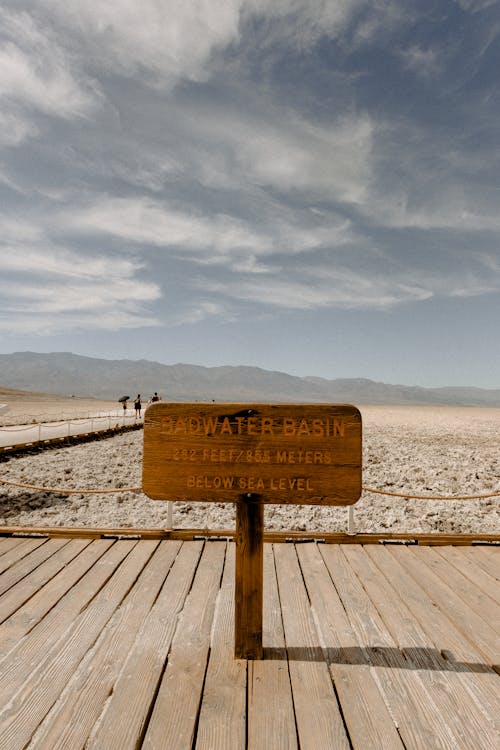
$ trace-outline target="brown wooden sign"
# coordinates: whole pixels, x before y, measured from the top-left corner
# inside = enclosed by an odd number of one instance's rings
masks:
[[[348,505],[357,501],[361,493],[361,415],[355,406],[328,404],[213,404],[160,402],[147,408],[144,423],[143,490],[149,497],[159,500],[175,500],[235,502],[243,495],[258,495],[262,503],[276,503],[330,505]]]

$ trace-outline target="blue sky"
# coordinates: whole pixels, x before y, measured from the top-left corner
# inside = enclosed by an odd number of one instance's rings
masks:
[[[500,2],[489,0],[189,0],[182,3],[156,0],[4,0],[0,13],[0,351],[71,351],[89,356],[192,363],[210,366],[246,364],[303,375],[370,378],[393,383],[500,387],[500,96]]]

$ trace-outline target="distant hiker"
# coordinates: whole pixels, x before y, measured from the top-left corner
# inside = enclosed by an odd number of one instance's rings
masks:
[[[159,397],[157,392],[155,392],[151,399],[151,401],[152,403],[160,401],[160,397]]]
[[[135,416],[140,418],[141,414],[141,410],[142,406],[141,402],[141,398],[140,394],[138,394],[135,400],[134,405],[135,412]]]
[[[126,415],[127,407],[127,402],[125,399],[122,403],[123,407],[123,412],[124,416]]]

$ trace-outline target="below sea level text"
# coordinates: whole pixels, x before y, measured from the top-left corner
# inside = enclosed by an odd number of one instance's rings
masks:
[[[265,478],[257,477],[248,477],[192,475],[187,477],[187,489],[210,490],[238,490],[242,492],[286,491],[309,492],[314,492],[315,489],[310,478],[298,477],[279,477]]]

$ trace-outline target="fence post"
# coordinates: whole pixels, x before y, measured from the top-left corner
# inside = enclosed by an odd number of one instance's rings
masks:
[[[354,506],[349,504],[348,509],[348,533],[352,534],[356,533],[356,530],[354,516]]]

